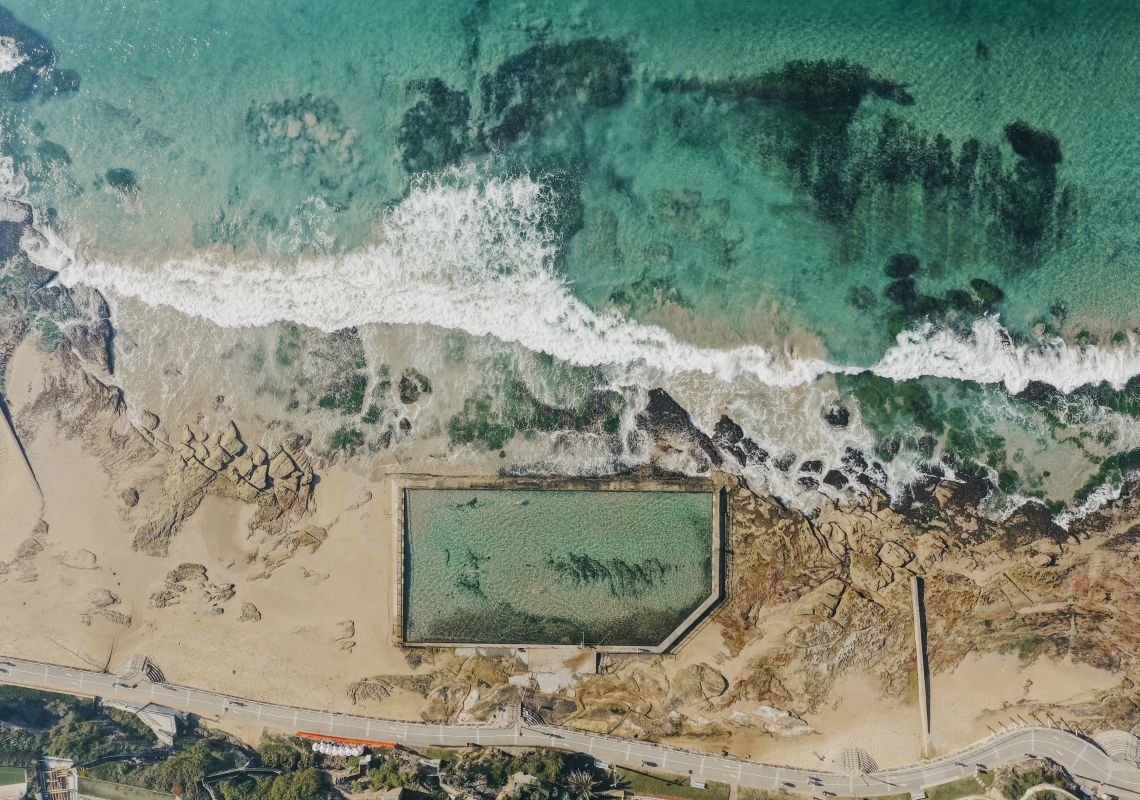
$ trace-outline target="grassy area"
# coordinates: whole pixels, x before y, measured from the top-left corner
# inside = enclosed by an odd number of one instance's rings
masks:
[[[79,794],[106,800],[161,800],[174,796],[169,794],[150,790],[126,784],[116,783],[89,778],[79,777],[78,782]]]
[[[780,798],[787,800],[787,795],[781,795],[777,792],[752,788],[740,787],[738,791],[738,796],[739,800],[776,800]]]
[[[639,794],[646,794],[688,800],[727,800],[729,793],[729,785],[715,782],[708,782],[706,790],[695,788],[690,785],[688,776],[683,777],[661,773],[617,767],[618,787]]]
[[[424,746],[422,747],[414,747],[413,749],[427,759],[434,759],[442,761],[455,761],[459,752],[459,748],[447,747]]]
[[[9,785],[26,782],[25,772],[23,768],[16,767],[0,766],[0,785]]]
[[[930,800],[956,800],[969,795],[982,794],[992,785],[994,778],[991,771],[980,775],[967,777],[954,781],[924,789]]]

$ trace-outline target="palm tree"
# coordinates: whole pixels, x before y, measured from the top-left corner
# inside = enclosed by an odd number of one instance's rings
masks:
[[[579,769],[571,772],[567,776],[565,781],[569,796],[575,800],[589,800],[593,797],[596,784],[592,774],[588,771],[583,769]]]

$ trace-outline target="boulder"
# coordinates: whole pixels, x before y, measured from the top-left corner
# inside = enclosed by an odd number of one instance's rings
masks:
[[[744,432],[740,425],[736,423],[726,415],[722,415],[714,427],[713,440],[715,443],[723,447],[730,447],[740,442],[744,437]]]
[[[823,416],[826,422],[833,427],[845,427],[849,424],[850,416],[849,410],[843,405],[835,404],[824,410]]]
[[[824,476],[822,480],[825,484],[829,485],[836,489],[842,489],[846,487],[849,482],[847,477],[841,472],[832,468]]]

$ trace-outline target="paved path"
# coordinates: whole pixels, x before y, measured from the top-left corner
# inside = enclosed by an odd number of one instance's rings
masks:
[[[1098,746],[1072,734],[1052,728],[1023,728],[992,736],[954,754],[864,776],[856,776],[770,764],[545,725],[520,724],[508,727],[399,722],[242,699],[167,683],[139,683],[136,689],[124,684],[118,676],[0,656],[0,682],[137,703],[154,702],[215,720],[224,716],[288,733],[307,731],[345,737],[391,741],[411,746],[463,746],[467,744],[506,746],[551,746],[584,753],[611,764],[640,767],[647,761],[662,771],[743,786],[824,795],[871,797],[914,791],[974,774],[976,763],[991,767],[1024,760],[1028,754],[1046,757],[1060,763],[1085,784],[1101,784],[1105,792],[1130,800],[1140,800],[1140,769],[1109,758]]]

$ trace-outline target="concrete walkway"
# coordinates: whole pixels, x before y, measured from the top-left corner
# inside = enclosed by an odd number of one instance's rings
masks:
[[[1058,729],[1031,727],[994,735],[959,752],[910,765],[856,776],[770,764],[545,725],[521,722],[509,727],[400,722],[243,699],[204,690],[163,683],[142,682],[135,689],[114,675],[0,656],[0,682],[135,703],[155,702],[209,719],[234,718],[288,734],[301,730],[351,738],[389,741],[410,746],[462,746],[466,745],[552,747],[585,753],[612,764],[639,767],[648,760],[662,771],[740,786],[814,794],[830,793],[847,797],[870,797],[912,792],[974,774],[977,763],[990,768],[1025,760],[1027,756],[1046,757],[1058,762],[1085,784],[1099,783],[1106,792],[1128,800],[1140,800],[1140,768],[1110,759],[1095,743]]]

